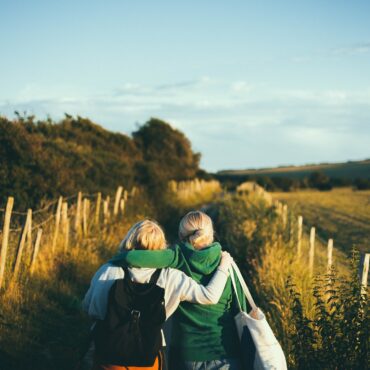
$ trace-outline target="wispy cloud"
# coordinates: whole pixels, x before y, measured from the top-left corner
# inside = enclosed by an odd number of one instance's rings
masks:
[[[193,79],[161,85],[144,85],[129,83],[112,90],[90,95],[78,95],[73,88],[61,90],[60,95],[56,90],[48,96],[48,89],[37,86],[29,86],[21,91],[18,96],[10,101],[0,101],[0,114],[12,115],[14,110],[25,111],[43,118],[48,114],[55,118],[62,117],[65,112],[89,117],[111,129],[128,133],[134,129],[135,122],[144,122],[151,116],[161,117],[182,130],[190,137],[196,149],[204,153],[203,165],[209,169],[218,169],[228,167],[242,167],[272,164],[295,162],[330,160],[337,160],[339,155],[348,158],[356,158],[369,156],[368,143],[370,139],[370,88],[356,91],[341,89],[292,89],[275,87],[264,84],[252,84],[244,80],[225,81],[208,78]]]
[[[370,52],[370,42],[365,42],[367,43],[360,43],[344,47],[341,47],[332,49],[332,55],[338,56],[355,55],[361,54],[365,54]]]

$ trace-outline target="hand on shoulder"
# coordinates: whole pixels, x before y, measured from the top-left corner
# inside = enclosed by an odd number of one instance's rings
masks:
[[[231,266],[232,262],[233,262],[233,258],[231,256],[228,252],[222,251],[221,255],[221,259],[219,267],[221,269],[224,271],[228,271]]]

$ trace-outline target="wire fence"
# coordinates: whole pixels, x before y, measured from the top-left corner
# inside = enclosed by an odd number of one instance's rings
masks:
[[[61,251],[66,252],[72,243],[87,237],[94,237],[101,232],[108,232],[113,221],[124,215],[127,200],[138,193],[138,188],[134,187],[129,191],[119,186],[114,194],[103,197],[101,192],[93,193],[85,193],[81,192],[65,197],[61,196],[57,199],[49,202],[37,210],[28,209],[26,213],[13,210],[14,204],[14,197],[9,197],[5,208],[1,208],[0,212],[3,216],[3,222],[0,233],[0,290],[8,282],[17,278],[20,267],[30,273],[35,270],[35,266],[38,262],[38,255],[44,251],[54,254]]]

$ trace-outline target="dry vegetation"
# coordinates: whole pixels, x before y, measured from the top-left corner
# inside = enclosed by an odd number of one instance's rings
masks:
[[[351,250],[353,246],[364,252],[368,252],[370,244],[370,191],[354,191],[349,188],[339,188],[327,192],[323,192],[312,190],[308,190],[285,193],[273,193],[274,198],[287,203],[298,214],[302,214],[306,224],[316,226],[320,235],[323,239],[333,238],[336,246],[347,253]]]
[[[366,369],[368,350],[369,320],[367,316],[366,296],[362,293],[358,275],[358,260],[356,255],[352,262],[341,252],[334,250],[334,263],[329,270],[325,245],[316,240],[315,247],[314,268],[312,274],[309,267],[309,236],[306,232],[303,237],[301,256],[297,252],[297,214],[289,210],[285,213],[282,206],[278,204],[271,206],[261,197],[251,193],[247,194],[229,196],[216,203],[217,225],[222,242],[231,249],[244,271],[247,281],[254,292],[257,302],[264,310],[270,323],[282,344],[288,359],[289,369]]]
[[[0,293],[0,370],[15,370],[42,369],[70,370],[75,368],[88,343],[90,322],[81,309],[81,301],[96,270],[116,253],[117,246],[129,227],[138,220],[148,217],[156,218],[158,212],[142,191],[135,190],[128,193],[122,190],[106,197],[98,204],[99,194],[81,195],[80,215],[76,224],[77,208],[75,196],[65,200],[68,205],[69,238],[66,245],[66,221],[61,216],[58,235],[55,240],[56,221],[58,212],[58,203],[54,201],[44,214],[34,212],[34,225],[30,236],[29,229],[21,230],[27,216],[22,212],[13,212],[4,279]],[[210,201],[220,189],[216,184],[196,181],[200,187],[196,193],[187,198],[182,196],[181,201],[190,207]],[[40,249],[32,273],[30,269],[31,257],[34,249],[37,229],[42,227],[43,231]],[[14,275],[14,264],[19,248],[20,235],[24,230],[26,237],[19,272]],[[194,188],[194,182],[184,183],[179,186],[184,190]],[[53,252],[53,240],[57,241]],[[178,209],[183,213],[184,206]],[[173,195],[169,195],[169,199],[173,200]],[[163,224],[168,229],[171,225]],[[3,238],[2,232],[0,236],[0,242]]]
[[[86,222],[82,216],[76,229],[74,226],[76,219],[76,202],[71,198],[68,216],[71,226],[67,245],[64,225],[60,226],[53,252],[53,242],[55,238],[57,206],[48,210],[42,217],[46,220],[34,228],[31,237],[27,234],[18,275],[14,271],[14,263],[19,251],[20,234],[25,230],[12,229],[10,233],[4,279],[0,295],[0,361],[2,370],[13,369],[73,369],[83,350],[88,337],[89,321],[80,308],[80,302],[94,272],[101,263],[115,253],[117,245],[131,223],[142,215],[136,215],[129,202],[123,215],[123,209],[114,217],[112,204],[108,209],[111,213],[110,217],[104,210],[103,201],[98,223],[96,223],[96,208],[92,205],[86,215]],[[42,227],[43,231],[39,252],[31,273],[30,263],[35,243],[35,231]],[[21,220],[13,220],[11,227],[17,224]],[[18,214],[18,219],[22,218],[22,214]]]
[[[97,196],[90,195],[90,206],[85,208],[87,217],[83,217],[83,201],[80,207],[82,214],[76,229],[77,206],[74,199],[69,199],[70,238],[67,247],[65,241],[65,221],[61,220],[60,231],[54,251],[52,247],[55,236],[55,215],[58,211],[57,203],[43,216],[47,221],[42,226],[44,230],[40,252],[33,273],[28,270],[35,239],[35,231],[26,241],[20,273],[14,278],[14,263],[19,243],[19,231],[11,233],[4,285],[0,293],[0,361],[2,370],[53,369],[72,370],[86,348],[90,323],[85,314],[81,313],[80,302],[97,267],[113,255],[120,240],[132,223],[145,217],[165,216],[161,221],[168,235],[176,232],[179,218],[188,210],[206,204],[215,221],[217,233],[223,245],[230,248],[246,276],[258,303],[263,309],[284,347],[291,368],[302,369],[316,369],[319,362],[322,369],[354,369],[355,364],[363,364],[368,349],[363,343],[368,331],[369,321],[366,317],[366,302],[359,293],[357,270],[352,276],[348,260],[342,252],[334,249],[334,265],[337,273],[331,272],[332,293],[323,292],[327,283],[325,275],[328,271],[326,245],[316,238],[313,277],[309,267],[309,235],[304,231],[301,244],[301,255],[297,256],[298,231],[297,214],[292,207],[284,207],[279,203],[271,204],[271,197],[249,190],[248,194],[234,195],[221,193],[220,185],[216,182],[195,181],[170,184],[166,203],[159,205],[162,209],[156,209],[143,191],[132,192],[126,203],[122,202],[128,195],[124,192],[118,192],[102,202],[97,223]],[[314,277],[319,274],[323,277],[314,284]],[[343,285],[339,284],[338,274],[343,277]],[[43,222],[38,217],[36,212],[34,222]],[[324,302],[329,296],[332,307]],[[17,221],[12,227],[18,227],[23,222]],[[334,344],[332,349],[326,347],[328,342]],[[331,339],[330,335],[347,340]],[[24,219],[25,215],[19,213],[18,218]],[[356,351],[354,356],[347,351]],[[340,361],[347,366],[341,368]]]

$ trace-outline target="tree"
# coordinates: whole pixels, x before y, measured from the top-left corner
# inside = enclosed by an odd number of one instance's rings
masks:
[[[310,175],[309,180],[310,186],[318,189],[323,191],[324,190],[330,190],[332,189],[332,185],[330,179],[325,173],[319,171],[315,172],[314,172]]]
[[[143,156],[142,161],[136,166],[138,179],[141,184],[157,185],[160,183],[166,185],[169,180],[184,180],[194,178],[199,170],[200,153],[193,153],[190,142],[182,132],[173,128],[167,123],[158,119],[152,118],[132,134],[135,142]]]

